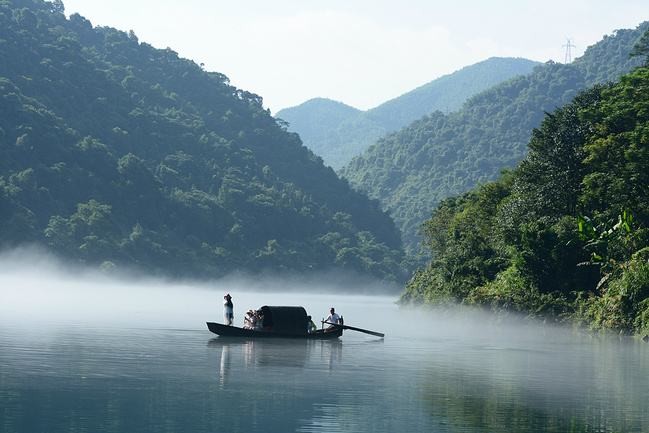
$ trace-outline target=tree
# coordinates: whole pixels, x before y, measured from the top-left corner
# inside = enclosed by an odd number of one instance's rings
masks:
[[[50,11],[54,13],[60,14],[64,14],[65,10],[65,7],[62,0],[51,0],[50,2],[49,0],[50,7]]]
[[[649,30],[647,30],[638,41],[634,46],[630,54],[631,57],[640,56],[645,56],[644,62],[645,66],[649,66]]]

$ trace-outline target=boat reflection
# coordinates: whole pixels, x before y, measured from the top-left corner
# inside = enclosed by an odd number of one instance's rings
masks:
[[[229,346],[225,345],[221,347],[221,353],[219,373],[219,382],[221,386],[225,385],[226,379],[227,379],[227,375],[230,370],[231,361],[230,356],[230,350]]]
[[[329,370],[332,370],[338,365],[342,362],[342,349],[343,345],[342,341],[338,340],[332,341],[321,341],[319,342],[321,359],[323,359],[327,366]]]
[[[251,370],[263,368],[290,368],[307,369],[312,368],[333,370],[342,360],[342,342],[338,340],[320,340],[310,341],[285,339],[260,339],[256,340],[224,338],[214,338],[208,341],[208,347],[219,353],[218,363],[219,369],[219,381],[222,386],[226,384],[231,371]]]

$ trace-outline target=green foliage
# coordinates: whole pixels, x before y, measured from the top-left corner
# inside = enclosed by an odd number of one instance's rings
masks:
[[[339,267],[389,280],[401,279],[401,238],[391,219],[372,201],[350,187],[265,110],[260,97],[232,86],[224,75],[206,71],[168,49],[160,50],[138,40],[134,33],[93,26],[77,13],[65,18],[61,1],[21,0],[0,0],[0,145],[0,242],[5,246],[27,241],[45,243],[54,251],[80,261],[112,269],[134,265],[153,273],[200,276],[217,276],[235,269],[261,271],[265,269],[322,270]]]
[[[498,207],[503,198],[507,195],[511,186],[511,178],[506,176],[502,181],[486,185],[476,191],[457,198],[445,199],[434,212],[432,218],[425,223],[423,228],[432,260],[425,272],[417,272],[407,285],[404,300],[417,300],[451,302],[460,302],[469,295],[474,288],[482,285],[496,276],[505,264],[506,253],[492,241],[494,235],[493,228]]]
[[[480,184],[496,179],[502,169],[515,167],[528,153],[527,144],[548,143],[549,126],[541,126],[544,116],[571,101],[579,91],[595,84],[615,80],[641,63],[636,59],[629,59],[628,55],[641,34],[649,27],[649,23],[644,23],[635,30],[621,30],[589,48],[583,56],[571,64],[557,64],[550,62],[535,68],[531,74],[510,80],[470,98],[460,111],[451,114],[433,113],[380,140],[362,155],[354,159],[339,172],[355,187],[381,202],[382,206],[390,213],[401,230],[407,252],[414,256],[419,255],[419,227],[430,215],[430,210],[447,197],[461,194]],[[579,172],[572,170],[572,166],[581,163],[582,155],[570,154],[572,145],[585,152],[579,145],[580,136],[588,132],[572,128],[576,124],[575,113],[563,112],[555,121],[564,129],[552,132],[559,143],[566,143],[567,148],[556,148],[565,158],[556,162],[564,167],[561,171],[552,171],[554,177],[545,176],[547,183],[541,183],[538,199],[552,199],[553,191],[574,198],[565,200],[566,205],[575,206],[574,191],[580,184],[565,176],[579,176]],[[595,90],[581,96],[582,104],[588,104],[600,94]],[[542,174],[549,168],[539,163],[530,176]],[[629,109],[613,115],[633,114],[633,110]],[[531,136],[531,131],[539,126],[538,137]],[[572,117],[572,124],[564,122],[563,117]],[[565,141],[562,137],[573,135],[573,140]],[[554,200],[556,206],[564,206],[560,200]],[[607,98],[608,104],[616,104],[615,100]],[[538,153],[539,157],[546,158],[546,153]],[[622,89],[616,87],[618,93],[625,93]],[[638,100],[636,105],[644,105]]]
[[[516,58],[491,58],[437,79],[367,111],[361,111],[341,103],[321,98],[312,99],[298,106],[281,110],[276,115],[288,122],[290,130],[299,133],[306,146],[322,157],[325,163],[336,169],[343,167],[355,156],[360,154],[381,137],[400,128],[425,115],[439,110],[446,112],[458,110],[467,99],[488,88],[516,76],[529,73],[537,63],[529,60]]]
[[[603,101],[601,105],[588,110],[584,114],[585,119],[594,124],[593,137],[585,147],[585,162],[592,167],[582,181],[588,189],[582,198],[584,206],[602,209],[606,209],[602,202],[610,204],[604,215],[610,219],[617,219],[618,213],[624,209],[630,209],[637,219],[644,220],[649,217],[649,173],[646,169],[649,159],[649,130],[645,121],[649,113],[649,68],[640,68],[634,73],[623,77],[618,85],[602,90]]]
[[[580,238],[587,243],[583,247],[591,253],[590,260],[590,264],[596,264],[601,266],[604,273],[607,274],[613,271],[619,266],[619,262],[628,260],[634,248],[635,241],[632,228],[633,218],[632,214],[625,210],[618,217],[618,222],[614,225],[602,223],[598,224],[594,223],[591,218],[580,216],[578,219],[578,230]]]
[[[638,41],[634,46],[632,52],[629,54],[632,56],[644,56],[644,62],[645,66],[649,66],[649,30],[647,30]]]
[[[578,95],[570,104],[547,115],[540,127],[533,132],[527,156],[514,171],[503,173],[498,180],[488,183],[460,196],[443,200],[423,227],[431,260],[427,267],[418,271],[407,286],[404,301],[429,302],[453,301],[484,306],[499,311],[513,311],[529,315],[559,319],[570,318],[585,322],[597,329],[611,329],[621,332],[646,332],[649,322],[649,214],[647,207],[649,160],[645,154],[649,144],[645,132],[649,126],[649,110],[645,106],[648,100],[649,68],[638,68],[615,84],[595,87]]]
[[[499,313],[520,313],[530,317],[540,318],[559,317],[568,309],[568,302],[559,294],[541,293],[515,264],[500,273],[492,280],[470,292],[466,299],[466,303],[486,307]]]
[[[649,330],[649,263],[646,259],[633,259],[626,263],[617,276],[611,278],[602,294],[598,296],[592,295],[587,298],[579,300],[578,310],[580,318],[588,322],[594,329],[611,329],[623,332],[634,332],[646,334]]]

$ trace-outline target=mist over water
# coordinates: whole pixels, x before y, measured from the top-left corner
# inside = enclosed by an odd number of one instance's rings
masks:
[[[217,281],[174,282],[133,275],[118,276],[67,266],[50,257],[33,251],[18,251],[0,257],[0,432],[154,431],[303,432],[486,431],[555,432],[649,431],[649,345],[638,340],[592,335],[515,318],[498,319],[473,310],[441,311],[398,307],[396,295],[358,295],[372,289],[372,281],[360,287],[328,278],[306,282],[296,277],[264,279],[233,277]],[[250,341],[219,338],[207,331],[205,321],[222,322],[222,298],[226,292],[233,295],[236,325],[241,326],[244,311],[264,305],[303,305],[318,323],[333,305],[349,325],[386,333],[385,340],[347,330],[339,342]]]
[[[230,275],[214,281],[178,281],[156,278],[132,272],[120,273],[104,273],[98,270],[65,263],[39,250],[21,249],[0,254],[0,317],[12,317],[16,320],[78,322],[86,321],[113,324],[128,322],[143,325],[165,323],[170,325],[191,327],[204,324],[205,320],[213,321],[222,319],[222,302],[224,293],[231,293],[235,298],[239,320],[242,312],[264,305],[301,305],[300,294],[322,294],[322,302],[312,305],[327,317],[331,295],[356,296],[369,293],[385,297],[385,293],[393,293],[388,297],[395,300],[399,292],[396,285],[357,276],[325,273],[302,276],[294,274],[282,275]]]

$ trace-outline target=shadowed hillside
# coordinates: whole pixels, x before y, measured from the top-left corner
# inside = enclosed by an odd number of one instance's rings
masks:
[[[259,271],[264,269],[306,271],[339,268],[389,279],[399,278],[400,237],[391,219],[362,194],[354,191],[304,146],[297,135],[286,131],[263,107],[259,96],[231,86],[224,75],[206,71],[169,49],[156,49],[130,34],[104,27],[96,27],[77,13],[66,19],[62,3],[33,0],[0,0],[0,197],[0,244],[5,247],[25,243],[41,243],[59,254],[85,263],[144,268],[148,272],[177,275],[214,276],[237,269]]]

